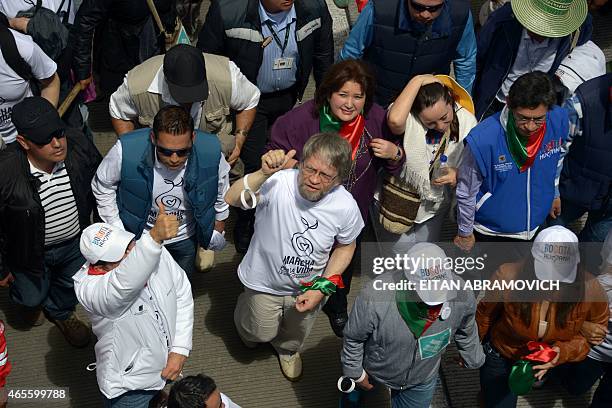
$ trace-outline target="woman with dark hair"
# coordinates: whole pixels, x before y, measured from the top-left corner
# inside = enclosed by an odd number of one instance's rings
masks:
[[[472,99],[468,93],[449,76],[417,75],[410,81],[388,111],[388,125],[394,134],[404,134],[403,146],[407,156],[400,178],[395,180],[401,188],[419,195],[421,201],[412,226],[404,224],[397,225],[384,219],[383,224],[387,230],[401,234],[394,250],[403,252],[416,242],[432,242],[439,241],[442,223],[450,208],[456,181],[457,169],[463,149],[463,139],[476,124]],[[446,157],[447,174],[437,179],[434,174],[435,170]]]
[[[373,198],[377,182],[377,171],[382,168],[392,174],[399,174],[405,159],[403,149],[398,145],[400,138],[393,136],[386,123],[385,111],[374,102],[375,78],[363,61],[347,60],[333,65],[326,74],[321,84],[316,91],[314,100],[307,101],[279,118],[272,127],[270,140],[265,150],[282,149],[286,151],[296,150],[295,160],[289,161],[288,166],[294,167],[301,158],[303,146],[311,135],[321,132],[336,132],[350,142],[352,149],[352,163],[349,175],[344,187],[353,195],[360,209],[363,219],[367,220],[369,206]],[[335,334],[341,337],[343,328],[348,318],[346,311],[347,304],[346,295],[350,287],[354,259],[343,275],[345,289],[339,289],[328,301],[324,309],[328,315]]]
[[[541,231],[532,246],[530,255],[525,260],[500,265],[492,280],[509,283],[521,280],[547,282],[558,282],[558,290],[546,290],[543,282],[541,291],[500,291],[489,293],[477,308],[476,319],[480,336],[486,356],[485,364],[480,369],[480,382],[485,407],[516,407],[517,395],[527,394],[535,380],[541,380],[547,372],[562,378],[563,382],[567,382],[567,370],[554,370],[558,365],[584,360],[590,349],[587,339],[580,333],[584,322],[607,325],[609,311],[606,295],[598,281],[586,271],[580,261],[578,239],[574,233],[564,227],[554,226]]]

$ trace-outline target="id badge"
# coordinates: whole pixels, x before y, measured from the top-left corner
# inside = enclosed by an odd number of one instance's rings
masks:
[[[274,60],[273,69],[274,70],[291,69],[293,66],[294,58],[290,57],[288,57],[282,58],[281,56],[281,58],[277,58]]]
[[[450,343],[451,330],[448,328],[441,332],[427,336],[420,337],[418,340],[419,351],[421,360],[427,359],[435,356],[446,348]]]

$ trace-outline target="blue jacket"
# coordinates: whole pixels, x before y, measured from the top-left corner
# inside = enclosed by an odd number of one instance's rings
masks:
[[[140,237],[146,225],[146,220],[152,205],[152,197],[154,173],[155,151],[149,137],[150,128],[143,128],[124,135],[119,139],[122,146],[121,180],[117,192],[117,202],[119,210],[119,215],[126,229]],[[196,233],[199,245],[203,248],[207,248],[211,238],[215,220],[215,211],[214,206],[218,192],[218,171],[221,154],[221,148],[218,139],[213,135],[196,130],[196,135],[191,153],[188,160],[184,180],[184,187],[185,197],[189,200],[196,223]]]
[[[370,0],[362,11],[339,55],[339,60],[363,58],[372,64],[376,72],[377,79],[376,102],[386,107],[398,95],[406,84],[414,75],[427,73],[448,74],[451,62],[454,63],[455,76],[459,84],[470,92],[474,80],[476,69],[476,41],[469,4],[466,0],[447,0],[439,17],[432,24],[430,37],[425,32],[426,27],[411,20],[403,0]]]
[[[477,119],[482,120],[483,115],[494,100],[505,79],[510,71],[517,56],[522,34],[523,27],[513,14],[511,4],[507,3],[499,9],[492,13],[478,34],[477,71],[473,91]],[[562,38],[558,45],[556,57],[548,74],[553,75],[563,60],[569,53],[571,45],[571,35]],[[589,14],[580,28],[580,34],[577,45],[581,45],[590,40],[592,32],[592,17]]]
[[[545,221],[554,198],[556,171],[562,145],[567,137],[569,124],[566,109],[555,107],[547,113],[547,127],[541,147],[532,166],[521,173],[512,158],[506,142],[506,133],[500,121],[501,112],[487,118],[472,130],[466,138],[468,144],[483,179],[481,186],[476,198],[477,202],[474,225],[474,229],[483,234],[503,236],[527,240],[531,239],[541,224]]]
[[[576,93],[581,107],[582,117],[580,125],[582,133],[575,138],[564,161],[560,184],[560,192],[562,198],[590,210],[596,210],[610,208],[612,191],[612,126],[612,105],[609,99],[609,90],[612,85],[612,74],[607,74],[587,81],[578,87]]]

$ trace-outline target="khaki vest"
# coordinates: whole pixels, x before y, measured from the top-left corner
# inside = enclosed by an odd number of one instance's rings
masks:
[[[232,123],[230,115],[231,85],[231,79],[229,67],[229,59],[225,57],[204,53],[209,94],[208,99],[204,102],[201,115],[199,129],[205,132],[217,134],[222,144],[222,149],[225,155],[232,151],[234,147],[235,140],[232,134]],[[127,75],[127,82],[130,95],[138,111],[138,121],[143,126],[151,127],[155,116],[161,107],[166,105],[160,94],[149,93],[147,91],[163,63],[163,54],[151,58],[129,71]]]

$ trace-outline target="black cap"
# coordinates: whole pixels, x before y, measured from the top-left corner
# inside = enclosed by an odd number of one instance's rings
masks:
[[[18,134],[22,136],[28,140],[40,145],[45,145],[51,142],[54,136],[65,130],[66,126],[60,117],[54,106],[47,100],[39,96],[34,96],[26,98],[17,104],[13,106],[11,117],[12,122],[16,129]]]
[[[179,103],[190,103],[207,100],[208,95],[208,86],[206,78],[206,70],[204,58],[202,52],[195,47],[185,44],[178,44],[170,49],[164,56],[163,71],[171,95],[174,100]]]

